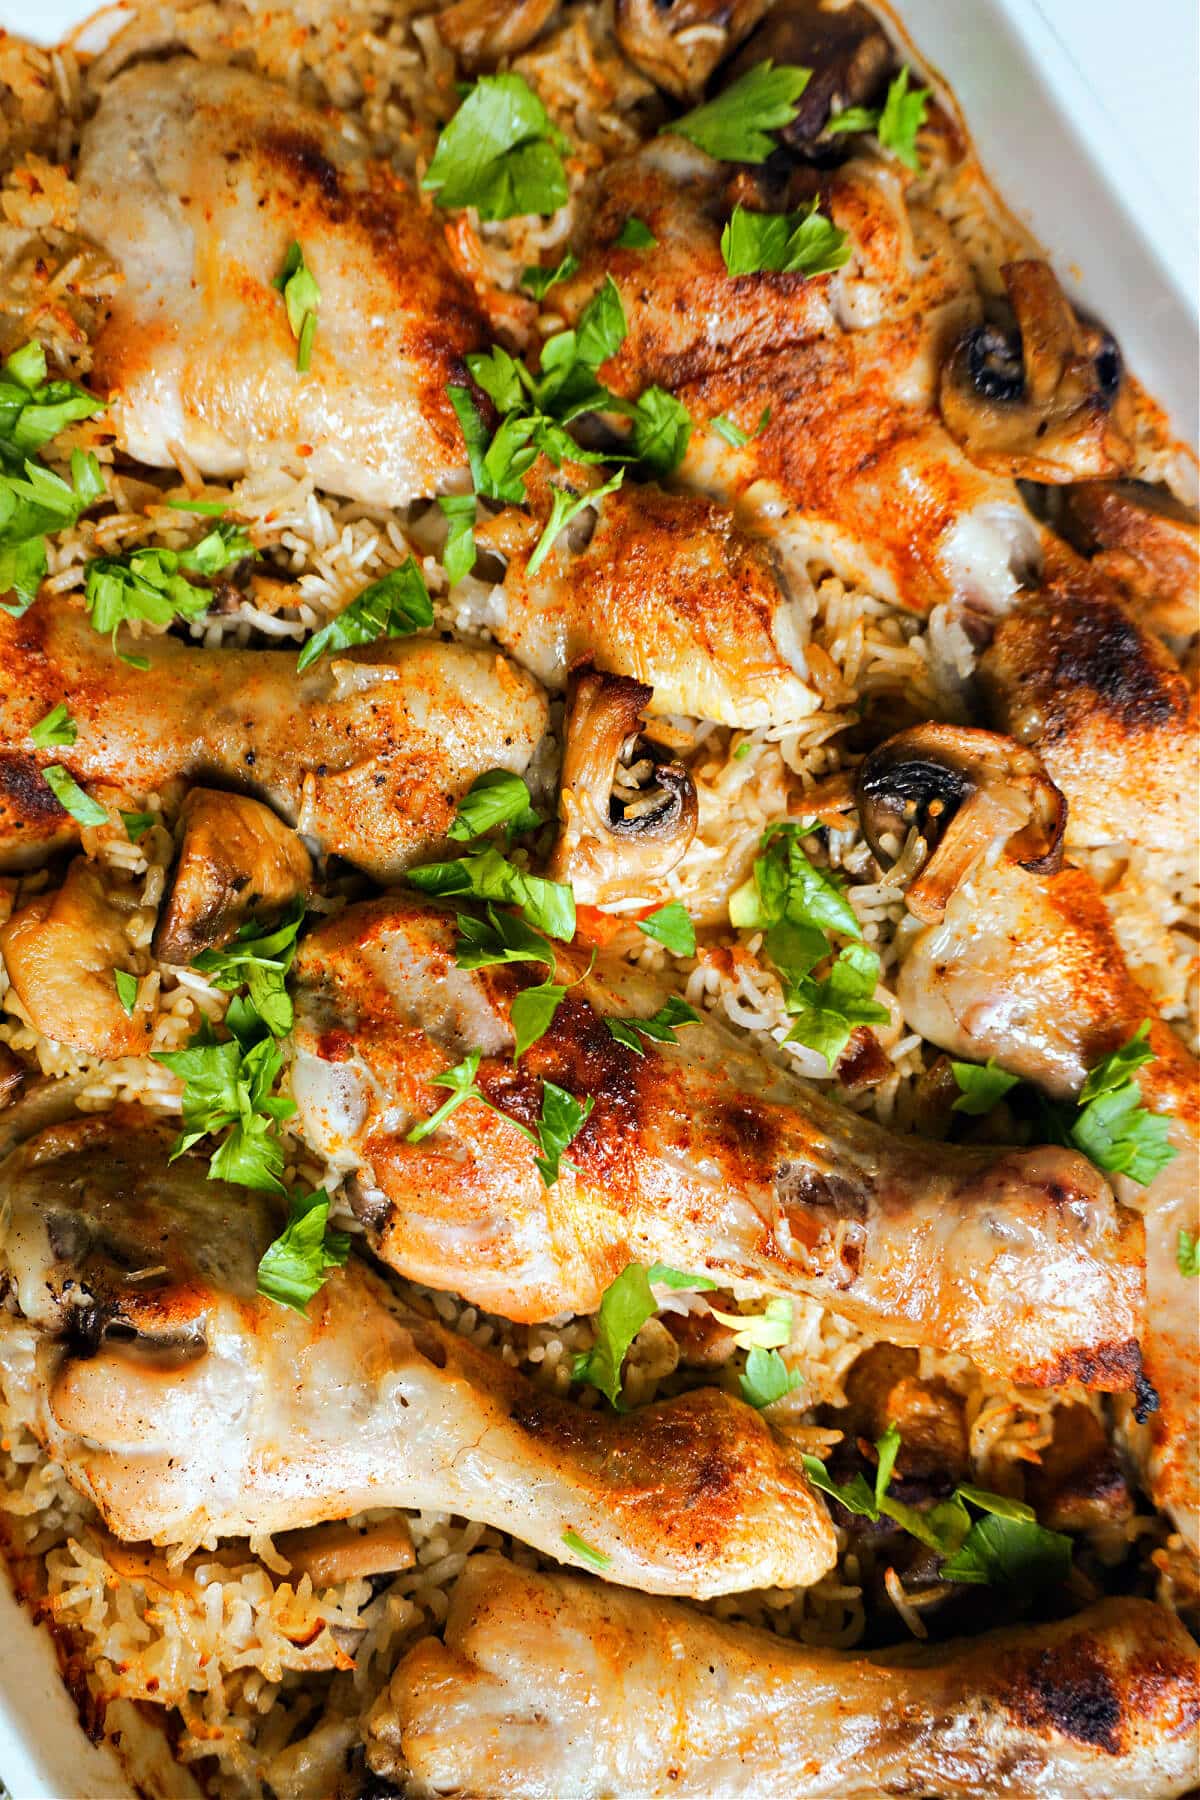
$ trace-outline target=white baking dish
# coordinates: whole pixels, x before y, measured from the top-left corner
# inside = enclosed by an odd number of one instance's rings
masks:
[[[1113,330],[1141,381],[1170,408],[1179,433],[1194,443],[1197,433],[1197,298],[1191,279],[1196,250],[1189,235],[1191,118],[1165,120],[1162,134],[1183,156],[1175,185],[1169,160],[1154,172],[1120,132],[1102,93],[1083,72],[1087,59],[1051,25],[1038,0],[901,0],[898,9],[916,47],[943,75],[961,104],[983,162],[1009,204],[1052,249],[1060,276]],[[16,1800],[113,1800],[133,1793],[115,1754],[86,1740],[59,1676],[50,1639],[30,1622],[0,1577],[0,1778]],[[1193,0],[1148,0],[1136,32],[1121,33],[1131,81],[1145,83],[1195,39]],[[38,37],[47,38],[51,17],[66,31],[87,10],[76,0],[40,0]],[[36,0],[0,0],[0,21],[16,31],[33,16]],[[1091,24],[1112,9],[1110,0],[1092,0]],[[175,1792],[192,1788],[181,1770]]]

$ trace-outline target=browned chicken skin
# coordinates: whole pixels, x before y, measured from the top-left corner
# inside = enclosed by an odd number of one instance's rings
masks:
[[[79,227],[111,253],[125,276],[94,347],[96,380],[123,448],[144,463],[170,465],[181,452],[204,474],[239,474],[254,460],[288,465],[336,493],[390,507],[441,490],[466,457],[445,387],[466,377],[461,357],[484,344],[485,329],[468,291],[448,262],[440,222],[387,167],[365,163],[346,136],[279,87],[242,69],[179,58],[137,64],[107,85],[98,112],[85,128],[79,166]],[[282,295],[273,287],[292,243],[300,243],[321,295],[309,369],[297,369],[297,347]]]
[[[406,1656],[367,1721],[367,1762],[384,1779],[413,1774],[434,1793],[543,1800],[739,1796],[762,1800],[874,1800],[879,1794],[935,1794],[947,1800],[1060,1800],[1087,1794],[1089,1800],[1167,1800],[1188,1790],[1196,1774],[1194,1733],[1200,1714],[1195,1645],[1174,1615],[1140,1599],[1110,1599],[1071,1619],[948,1642],[863,1654],[816,1649],[582,1580],[521,1570],[490,1556],[470,1560],[453,1596],[444,1644],[427,1638]]]
[[[1068,840],[1088,846],[1125,839],[1175,853],[1194,839],[1200,790],[1200,719],[1195,696],[1171,654],[1134,616],[1112,585],[1081,565],[1021,601],[1001,623],[978,671],[986,704],[999,727],[1037,750],[1051,776],[1068,800]]]
[[[610,1578],[654,1591],[706,1596],[747,1587],[810,1584],[833,1565],[837,1551],[832,1525],[799,1466],[755,1410],[721,1392],[700,1390],[626,1414],[591,1413],[535,1388],[524,1374],[394,1296],[356,1257],[331,1274],[304,1317],[255,1292],[256,1267],[279,1224],[273,1201],[207,1178],[203,1163],[187,1157],[166,1168],[172,1135],[131,1108],[55,1126],[24,1143],[0,1168],[6,1219],[3,1281],[38,1343],[39,1435],[119,1538],[171,1543],[296,1528],[374,1507],[404,1506],[460,1513],[508,1529],[563,1561],[587,1562],[586,1547],[609,1559]]]
[[[40,765],[59,760],[81,783],[108,782],[138,794],[160,791],[175,779],[225,783],[258,794],[301,833],[384,881],[443,845],[458,800],[477,775],[495,766],[524,772],[547,727],[547,703],[532,679],[496,652],[422,638],[384,640],[324,657],[298,676],[295,652],[199,648],[167,635],[139,641],[150,669],[131,669],[92,628],[84,614],[61,602],[42,600],[18,621],[0,613],[0,867],[19,864],[29,845],[60,829],[66,815],[38,775]],[[29,734],[37,721],[65,696],[78,727],[77,741],[67,750],[37,751]]]
[[[587,972],[582,952],[561,951],[557,981],[577,981],[545,1034],[513,1069],[509,1007],[516,991],[535,978],[526,965],[472,971],[456,968],[452,917],[398,895],[355,907],[309,935],[298,952],[292,1087],[301,1131],[338,1169],[359,1171],[360,1212],[382,1257],[404,1272],[521,1320],[594,1310],[607,1283],[632,1259],[710,1274],[723,1284],[813,1295],[882,1337],[957,1350],[1019,1382],[1134,1387],[1142,1316],[1140,1224],[1115,1206],[1105,1183],[1081,1157],[1053,1148],[1000,1152],[949,1149],[890,1134],[800,1085],[710,1016],[638,1057],[609,1035],[603,1015],[647,1016],[663,1004],[664,984],[623,964]],[[534,1148],[512,1122],[530,1126],[538,1115],[543,1078],[596,1105],[568,1154],[574,1166],[548,1191],[534,1166]],[[430,1080],[476,1048],[483,1054],[477,1079],[493,1108],[468,1100],[428,1140],[410,1145],[405,1134],[445,1096]]]
[[[108,892],[101,871],[82,857],[73,860],[60,889],[35,896],[0,928],[0,953],[10,980],[31,1024],[47,1038],[95,1057],[112,1058],[143,1054],[150,1046],[151,1021],[148,1015],[125,1007],[116,988],[114,970],[128,966],[132,950],[125,928],[130,908],[120,906]]]

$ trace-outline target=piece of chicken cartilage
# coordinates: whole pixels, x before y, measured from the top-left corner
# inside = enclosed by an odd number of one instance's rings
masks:
[[[0,1167],[0,1195],[6,1208],[4,1329],[29,1334],[30,1416],[44,1445],[118,1538],[164,1545],[296,1530],[381,1507],[458,1513],[505,1531],[561,1561],[602,1568],[610,1579],[653,1592],[705,1597],[749,1588],[811,1585],[836,1562],[835,1531],[799,1460],[754,1409],[726,1393],[702,1388],[625,1413],[587,1410],[535,1385],[501,1356],[414,1309],[351,1253],[299,1312],[256,1291],[259,1262],[283,1221],[272,1197],[210,1179],[204,1161],[184,1156],[169,1164],[173,1133],[132,1107],[55,1126],[23,1143]]]
[[[323,852],[340,855],[382,882],[444,849],[457,804],[477,776],[495,767],[523,774],[547,730],[547,699],[533,679],[497,651],[423,637],[382,639],[325,655],[298,673],[295,651],[206,648],[164,634],[137,640],[146,669],[131,668],[72,606],[43,598],[17,621],[0,611],[0,750],[16,773],[6,789],[10,815],[0,838],[0,868],[22,856],[24,822],[37,829],[48,799],[64,821],[68,817],[39,777],[42,765],[60,759],[79,783],[111,783],[135,794],[159,792],[178,779],[223,785],[258,796]],[[70,695],[77,736],[69,750],[39,751],[32,728],[65,694]]]
[[[1175,1615],[1140,1598],[1110,1598],[1072,1618],[1006,1629],[971,1638],[862,1653],[816,1648],[581,1579],[525,1570],[490,1554],[470,1558],[452,1596],[444,1643],[428,1637],[408,1653],[366,1719],[367,1764],[378,1777],[417,1779],[425,1792],[595,1800],[622,1793],[648,1800],[738,1794],[758,1800],[873,1800],[879,1794],[936,1794],[948,1800],[994,1800],[1000,1768],[1006,1793],[1023,1800],[1087,1794],[1090,1800],[1169,1800],[1195,1781],[1195,1721],[1200,1703],[1194,1643]]]
[[[445,488],[467,460],[446,385],[465,380],[464,354],[485,346],[486,331],[469,289],[451,267],[440,222],[390,168],[367,162],[352,138],[283,89],[244,69],[183,57],[139,62],[106,84],[95,116],[84,126],[79,165],[79,230],[99,243],[120,265],[124,277],[93,346],[94,374],[122,448],[142,463],[171,466],[180,454],[205,475],[240,475],[250,460],[289,467],[333,491],[374,505],[396,506]],[[276,291],[289,275],[296,245],[310,282],[292,293]]]
[[[296,954],[292,1081],[298,1128],[318,1155],[359,1177],[355,1206],[379,1255],[405,1274],[521,1322],[595,1310],[608,1283],[631,1261],[699,1272],[744,1291],[813,1296],[882,1339],[958,1351],[1006,1378],[1037,1386],[1081,1382],[1118,1391],[1137,1385],[1143,1316],[1142,1229],[1083,1156],[1061,1148],[955,1148],[896,1135],[818,1095],[710,1014],[678,1027],[674,1042],[643,1042],[640,1054],[609,1030],[609,1020],[651,1018],[673,994],[661,978],[612,959],[590,968],[581,948],[559,950],[554,981],[569,986],[545,1032],[514,1064],[513,999],[542,976],[526,962],[474,969],[458,965],[455,916],[399,893],[353,907],[309,933]],[[542,1176],[533,1129],[553,1088],[567,1096],[578,1126],[556,1175]],[[437,1078],[478,1052],[473,1091],[432,1133],[409,1136],[446,1098]]]

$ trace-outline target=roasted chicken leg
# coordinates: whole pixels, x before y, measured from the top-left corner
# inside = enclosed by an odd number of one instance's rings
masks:
[[[609,1034],[604,1015],[649,1016],[666,998],[660,981],[623,964],[587,974],[582,952],[561,952],[557,981],[575,981],[545,1034],[513,1068],[510,1008],[515,993],[538,978],[526,963],[469,972],[456,966],[453,918],[398,895],[355,907],[308,935],[298,954],[292,1086],[303,1134],[338,1170],[358,1172],[360,1213],[381,1256],[401,1271],[521,1320],[594,1310],[607,1283],[632,1259],[706,1273],[746,1289],[810,1294],[892,1342],[936,1345],[972,1356],[984,1368],[1028,1384],[1082,1383],[1120,1391],[1138,1383],[1142,1306],[1141,1229],[1083,1157],[1058,1149],[959,1151],[895,1136],[815,1095],[712,1018],[681,1028],[677,1044],[648,1044],[639,1056]],[[544,1079],[595,1105],[558,1181],[547,1190],[524,1132],[537,1121]],[[406,1134],[446,1097],[430,1081],[477,1049],[482,1100],[468,1100],[430,1137],[414,1145]]]
[[[0,1316],[0,1352],[33,1383],[33,1428],[118,1537],[160,1543],[196,1542],[301,1527],[372,1507],[401,1506],[462,1513],[510,1532],[565,1562],[606,1559],[610,1578],[651,1591],[701,1596],[761,1586],[809,1584],[832,1566],[837,1555],[833,1527],[798,1466],[753,1408],[712,1389],[622,1415],[591,1413],[536,1389],[523,1374],[400,1300],[354,1256],[330,1276],[303,1316],[256,1293],[256,1266],[279,1226],[272,1201],[206,1178],[203,1164],[187,1158],[167,1166],[171,1134],[127,1109],[54,1126],[20,1146],[0,1168],[6,1223],[2,1257],[10,1310]]]
[[[138,794],[158,791],[175,779],[227,784],[262,797],[322,850],[344,856],[381,881],[393,878],[410,863],[435,852],[473,778],[494,766],[524,772],[547,727],[547,704],[535,681],[495,652],[427,639],[386,640],[325,657],[298,676],[294,652],[205,649],[165,636],[139,640],[150,669],[130,669],[75,609],[44,599],[17,621],[0,612],[0,867],[19,865],[32,843],[73,824],[37,773],[43,764],[61,761],[81,783],[108,782]],[[30,733],[37,721],[65,696],[77,725],[77,741],[67,750],[37,750]]]
[[[463,353],[482,346],[486,332],[469,290],[451,266],[438,220],[387,167],[365,163],[350,138],[282,89],[244,70],[184,58],[143,61],[111,81],[83,135],[79,167],[79,228],[114,257],[125,277],[94,346],[94,375],[123,449],[144,463],[169,466],[182,455],[206,475],[240,475],[253,461],[290,466],[334,492],[388,507],[441,490],[466,456],[445,386],[465,379]],[[320,292],[309,355],[301,355],[284,295],[275,288],[295,243]]]
[[[744,1796],[759,1800],[873,1800],[879,1794],[935,1794],[947,1800],[1035,1800],[1086,1794],[1090,1800],[1162,1800],[1185,1792],[1195,1779],[1195,1727],[1200,1708],[1194,1644],[1175,1616],[1141,1599],[1109,1599],[1074,1618],[943,1643],[859,1655],[816,1649],[582,1580],[521,1570],[491,1555],[471,1558],[452,1597],[445,1643],[426,1638],[405,1657],[366,1721],[367,1763],[382,1778],[415,1777],[426,1791],[541,1800],[607,1800],[607,1796]]]

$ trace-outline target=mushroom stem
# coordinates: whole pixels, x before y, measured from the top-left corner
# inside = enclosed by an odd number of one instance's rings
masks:
[[[698,809],[694,783],[680,763],[657,763],[652,784],[622,798],[620,776],[631,740],[637,741],[653,689],[632,679],[597,671],[588,661],[573,670],[568,683],[565,744],[559,808],[561,829],[549,869],[552,878],[572,882],[578,903],[600,905],[640,895],[678,863],[696,832]]]

